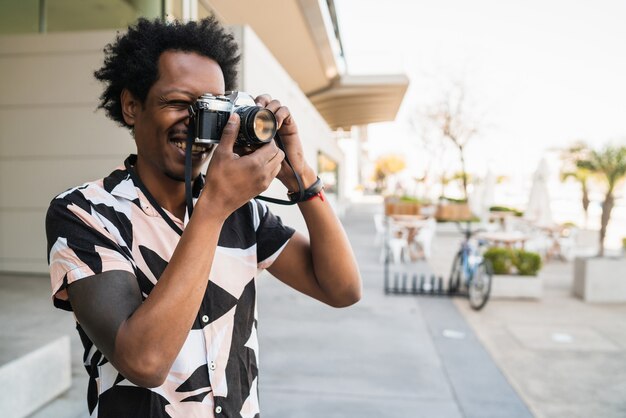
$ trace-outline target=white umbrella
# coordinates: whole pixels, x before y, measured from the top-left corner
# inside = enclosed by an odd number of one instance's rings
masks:
[[[485,177],[484,182],[482,201],[483,210],[481,218],[487,219],[489,215],[489,208],[493,206],[495,201],[495,195],[496,177],[494,173],[489,169]]]
[[[547,161],[543,158],[539,164],[537,169],[533,175],[533,181],[526,210],[524,214],[524,218],[529,221],[538,226],[552,226],[553,220],[547,183],[549,173]]]
[[[474,189],[469,202],[472,213],[483,221],[488,221],[489,209],[494,204],[495,196],[495,190],[496,178],[493,172],[489,169],[484,177],[483,181],[474,184]]]
[[[483,182],[477,180],[477,179],[473,181],[472,188],[472,192],[469,197],[469,201],[468,203],[471,211],[474,215],[478,217],[482,217],[482,199],[483,191],[484,187]]]

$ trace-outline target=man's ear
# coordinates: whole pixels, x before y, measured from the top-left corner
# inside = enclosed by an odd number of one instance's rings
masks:
[[[135,120],[140,103],[134,96],[130,91],[124,88],[121,93],[121,102],[122,114],[125,122],[130,126],[135,126]]]

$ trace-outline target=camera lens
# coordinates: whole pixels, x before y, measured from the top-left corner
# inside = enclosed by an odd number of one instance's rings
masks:
[[[265,142],[270,140],[274,137],[276,130],[276,123],[275,118],[272,112],[266,109],[261,109],[255,114],[253,123],[255,136],[260,140]]]
[[[270,141],[274,136],[276,132],[277,126],[276,120],[273,113],[270,110],[254,106],[244,107],[236,110],[241,119],[240,134],[246,142],[253,143],[265,143]]]

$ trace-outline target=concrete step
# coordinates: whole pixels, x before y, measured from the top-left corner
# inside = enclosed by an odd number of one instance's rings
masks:
[[[7,418],[22,418],[32,413],[70,388],[71,384],[71,369],[70,340],[69,336],[63,336],[47,342],[42,342],[40,338],[34,337],[19,337],[1,336],[0,341],[0,389],[0,417]]]

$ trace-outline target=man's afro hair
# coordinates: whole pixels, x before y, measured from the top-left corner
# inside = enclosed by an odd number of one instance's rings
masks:
[[[94,73],[95,78],[104,83],[106,87],[100,98],[99,108],[103,108],[111,119],[123,126],[128,126],[123,119],[120,94],[125,87],[144,104],[149,90],[158,78],[158,60],[163,52],[169,50],[193,52],[212,59],[217,62],[223,72],[226,90],[234,90],[237,74],[236,66],[240,58],[237,45],[232,34],[228,33],[214,17],[208,17],[197,22],[193,21],[186,23],[175,22],[171,23],[159,19],[153,20],[141,19],[124,34],[118,34],[114,42],[104,48],[105,57],[103,66]]]

